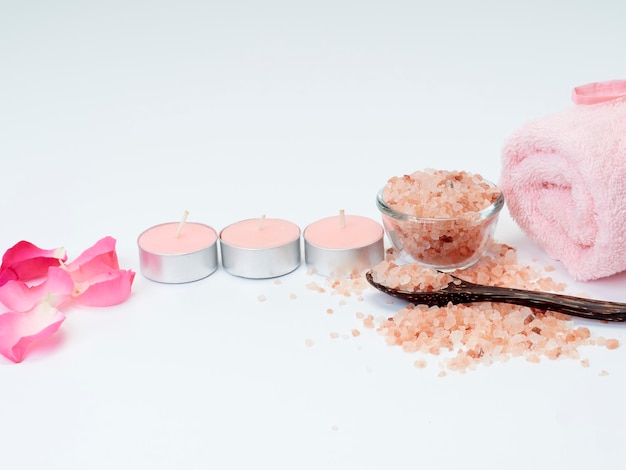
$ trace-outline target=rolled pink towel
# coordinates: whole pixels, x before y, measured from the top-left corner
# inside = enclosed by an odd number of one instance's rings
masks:
[[[612,81],[586,85],[574,89],[572,96],[577,105],[546,117],[529,122],[510,136],[504,144],[502,155],[502,169],[500,185],[510,214],[523,231],[545,250],[551,258],[561,261],[573,278],[580,281],[598,279],[626,270],[626,81]]]

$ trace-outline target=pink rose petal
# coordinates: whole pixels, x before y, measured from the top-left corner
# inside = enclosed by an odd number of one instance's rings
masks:
[[[41,303],[33,310],[24,313],[8,312],[0,315],[0,354],[17,363],[21,362],[24,358],[29,349],[37,343],[47,338],[53,334],[58,330],[65,319],[65,316],[55,308],[45,303]]]
[[[26,241],[20,241],[4,253],[0,267],[0,285],[12,279],[18,279],[24,281],[36,279],[45,276],[49,266],[58,266],[68,258],[63,248],[47,250],[42,249],[31,243]]]
[[[99,240],[91,247],[87,249],[71,262],[66,264],[65,267],[72,277],[74,281],[78,283],[86,281],[93,277],[106,272],[119,269],[119,265],[117,255],[115,250],[116,240],[112,237],[108,236]]]
[[[44,301],[56,308],[65,301],[72,293],[74,289],[74,283],[70,275],[62,268],[52,266],[48,268],[48,275],[44,281],[37,285],[30,287],[24,282],[17,280],[10,280],[0,287],[0,302],[14,312],[26,312],[33,309],[37,304]]]
[[[74,299],[81,304],[89,306],[102,307],[115,305],[124,301],[130,296],[132,283],[134,279],[135,273],[131,270],[118,270],[109,271],[93,278],[82,284],[76,284],[76,292],[74,295]]]

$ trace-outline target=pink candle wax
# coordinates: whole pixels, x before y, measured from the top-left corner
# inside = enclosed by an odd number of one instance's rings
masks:
[[[238,276],[250,278],[266,278],[279,276],[292,271],[300,265],[300,228],[291,222],[282,219],[260,218],[258,219],[248,219],[230,225],[222,230],[219,236],[222,256],[222,263],[225,269],[230,273]]]
[[[214,229],[204,224],[189,222],[182,224],[173,222],[159,225],[149,228],[138,237],[137,243],[139,248],[141,269],[143,274],[148,278],[159,282],[172,283],[190,282],[206,277],[217,269],[217,234]]]
[[[319,274],[327,276],[341,276],[352,275],[371,267],[384,259],[384,229],[379,223],[366,217],[340,214],[341,215],[324,218],[307,226],[304,233],[306,263],[310,266]]]

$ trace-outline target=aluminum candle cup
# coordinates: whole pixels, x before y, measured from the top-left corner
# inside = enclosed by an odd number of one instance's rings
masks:
[[[271,278],[281,276],[291,272],[300,266],[301,259],[300,230],[298,226],[288,221],[278,219],[261,218],[257,219],[248,219],[230,225],[223,229],[219,235],[223,267],[230,274],[241,277],[255,279]]]
[[[207,277],[215,271],[218,265],[217,254],[217,232],[212,228],[203,224],[187,222],[181,227],[181,223],[173,222],[155,226],[146,230],[138,237],[137,242],[139,249],[141,273],[147,278],[154,281],[165,283],[185,283],[199,280]]]
[[[365,217],[339,214],[341,215],[325,218],[313,223],[306,227],[303,235],[304,239],[305,259],[306,264],[318,274],[328,277],[346,277],[359,274],[384,260],[384,229],[378,222]]]

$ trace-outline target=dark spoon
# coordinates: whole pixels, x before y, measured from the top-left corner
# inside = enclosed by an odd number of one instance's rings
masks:
[[[371,270],[366,273],[366,280],[377,289],[391,296],[419,305],[438,306],[442,307],[448,305],[448,303],[459,304],[478,302],[501,302],[556,312],[589,319],[619,322],[626,322],[626,303],[611,302],[545,292],[475,284],[453,276],[454,280],[444,288],[434,291],[411,292],[390,288],[374,281]]]

